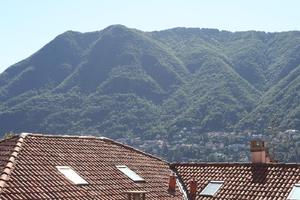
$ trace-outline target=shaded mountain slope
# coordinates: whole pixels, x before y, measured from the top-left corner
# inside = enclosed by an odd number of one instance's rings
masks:
[[[255,109],[241,120],[238,125],[238,129],[243,129],[247,128],[251,126],[256,127],[256,129],[264,131],[266,129],[273,126],[278,126],[275,128],[286,129],[300,129],[300,92],[299,94],[300,86],[300,65],[290,73],[278,83],[272,87],[269,91],[267,91],[262,99]]]
[[[230,130],[240,119],[242,117],[254,108],[256,104],[256,100],[260,98],[260,93],[246,81],[240,77],[238,75],[230,66],[221,59],[216,59],[215,59],[204,62],[194,74],[191,79],[170,98],[166,102],[165,106],[170,116],[172,123],[181,129],[187,127],[198,126],[203,131],[217,131]],[[184,104],[180,103],[184,100],[175,101],[173,100],[181,98],[185,99]],[[179,97],[183,94],[183,97]]]

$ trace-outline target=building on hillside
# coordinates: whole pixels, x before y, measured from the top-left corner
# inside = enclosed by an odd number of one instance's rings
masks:
[[[0,141],[0,200],[7,200],[88,200],[172,200],[227,200],[300,200],[300,165],[276,163],[270,159],[264,141],[253,141],[250,148],[251,152],[251,163],[176,163],[170,164],[160,159],[130,147],[108,139],[89,136],[66,136],[31,134],[23,134]]]

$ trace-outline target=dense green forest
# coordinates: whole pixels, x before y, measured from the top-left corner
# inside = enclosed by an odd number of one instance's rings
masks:
[[[220,31],[216,29],[180,28],[151,32],[145,32],[119,25],[114,25],[100,31],[85,33],[70,31],[61,34],[30,57],[8,68],[0,76],[0,135],[9,132],[36,132],[62,134],[78,134],[101,135],[143,148],[150,152],[162,155],[172,160],[181,160],[170,149],[174,140],[184,143],[195,136],[200,137],[209,132],[230,132],[241,133],[247,131],[254,133],[267,134],[270,126],[282,131],[289,129],[300,129],[300,32],[295,31],[275,33],[269,33],[252,31],[240,32]],[[202,159],[192,148],[188,147],[191,158]],[[163,142],[156,144],[144,144],[143,141],[155,140]],[[241,160],[238,156],[234,160]]]

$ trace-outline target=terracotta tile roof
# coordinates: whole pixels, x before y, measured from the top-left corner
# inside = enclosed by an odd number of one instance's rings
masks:
[[[196,199],[201,200],[223,199],[246,200],[286,200],[295,183],[300,183],[300,165],[296,164],[262,164],[240,163],[208,163],[188,164],[180,163],[178,164],[172,164],[171,166],[179,178],[181,180],[186,191],[189,189],[189,181],[193,178],[195,178],[197,182],[197,192]],[[222,186],[215,196],[201,196],[200,194],[210,181],[224,181]]]
[[[70,136],[50,136],[30,134],[29,135],[17,136],[0,142],[0,200],[50,199],[83,200],[99,199],[122,200],[126,199],[126,192],[130,190],[137,191],[147,191],[146,199],[160,199],[164,200],[173,199],[182,199],[182,195],[177,188],[175,195],[168,193],[168,182],[171,171],[167,162],[127,146],[115,142],[105,138]],[[71,182],[62,174],[57,170],[56,166],[69,166],[74,170],[85,180],[90,184],[85,185],[76,185]],[[142,183],[136,183],[126,176],[116,168],[116,165],[126,165],[146,180]]]

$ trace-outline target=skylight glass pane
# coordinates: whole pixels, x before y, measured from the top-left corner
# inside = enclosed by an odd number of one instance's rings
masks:
[[[288,197],[288,200],[300,200],[300,184],[296,184],[293,188],[291,192]]]
[[[81,177],[72,169],[68,166],[56,166],[57,169],[68,179],[72,182],[77,185],[88,184],[88,182],[86,181]]]
[[[115,167],[119,168],[118,169],[131,179],[136,182],[143,181],[145,180],[137,174],[126,166],[124,165],[119,165]]]
[[[201,195],[214,196],[223,184],[223,181],[213,181],[209,182],[209,183],[200,194]]]

